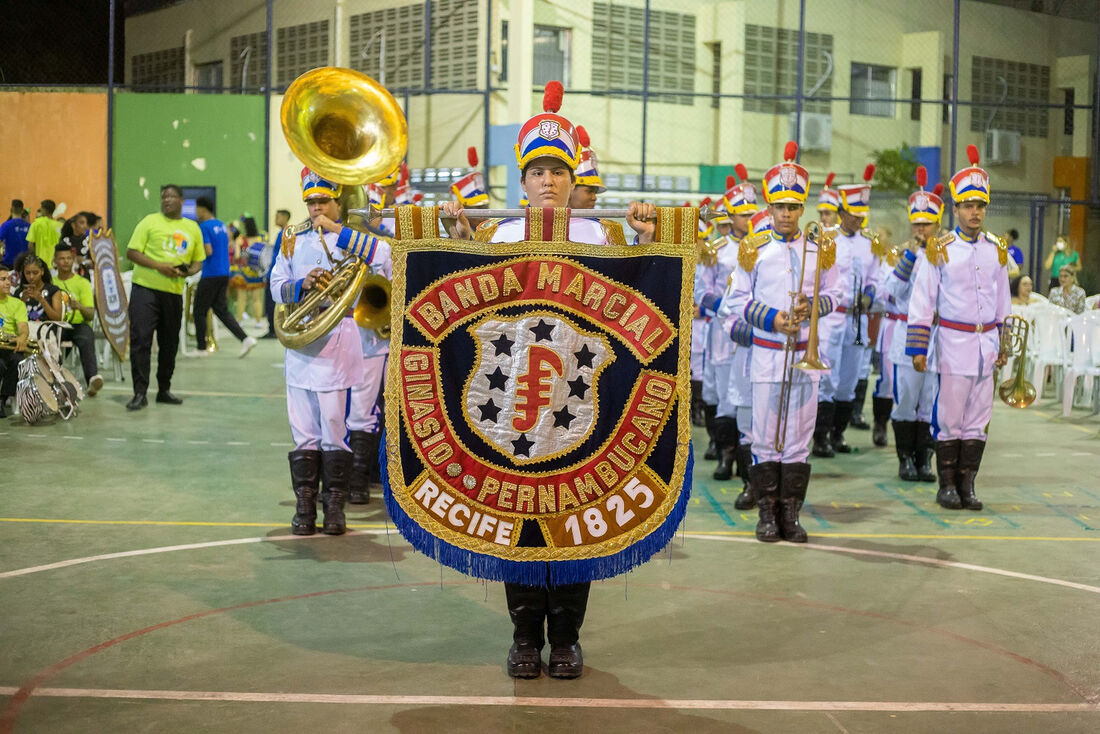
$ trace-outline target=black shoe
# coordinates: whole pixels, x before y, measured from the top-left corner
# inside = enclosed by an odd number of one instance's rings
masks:
[[[0,419],[8,417],[8,414],[6,408],[7,398],[0,398]]]
[[[872,439],[874,446],[883,447],[887,446],[888,441],[887,436],[887,425],[890,419],[890,414],[892,410],[893,402],[891,398],[882,398],[877,396],[873,398],[873,420]]]
[[[752,461],[750,444],[739,444],[735,453],[736,463],[738,467],[738,474],[742,477],[743,488],[733,504],[737,510],[749,510],[756,507],[756,499],[752,487],[750,477]]]
[[[931,466],[935,456],[934,444],[931,433],[931,427],[929,423],[917,421],[915,432],[915,444],[916,448],[915,455],[919,480],[925,482],[936,482],[937,478]]]
[[[292,521],[292,534],[297,535],[313,535],[316,531],[316,499],[320,482],[322,455],[318,450],[297,450],[289,452],[288,456],[292,480],[292,486],[296,499],[296,511]]]
[[[899,477],[904,481],[918,481],[919,477],[914,459],[915,455],[915,437],[916,423],[911,421],[894,421],[893,426],[895,437],[895,447],[899,462]]]
[[[978,439],[970,439],[961,441],[959,467],[958,494],[963,508],[977,512],[983,508],[983,504],[975,495],[975,481],[980,465],[985,446],[985,441]]]
[[[856,386],[853,403],[853,408],[849,422],[850,426],[859,430],[867,430],[871,428],[863,416],[863,412],[868,384],[868,380],[859,380]]]
[[[759,518],[755,533],[758,540],[762,542],[778,542],[780,539],[776,515],[776,510],[779,500],[780,462],[763,462],[752,466],[750,470],[750,480],[756,496]]]
[[[356,430],[349,433],[348,443],[352,453],[352,462],[348,485],[348,503],[353,504],[368,504],[370,500],[370,490],[377,481],[377,477],[379,434]]]
[[[561,679],[574,679],[580,677],[583,671],[583,657],[580,643],[574,643],[570,645],[551,646],[548,664],[548,673],[550,677]]]
[[[937,503],[946,509],[961,510],[963,505],[957,490],[957,484],[959,480],[960,468],[959,462],[962,440],[952,440],[948,441],[936,441],[935,448],[940,486],[936,498]]]
[[[126,405],[126,409],[130,411],[136,411],[148,406],[146,394],[135,394],[132,398]]]
[[[155,400],[158,404],[180,405],[183,403],[183,399],[174,395],[169,391],[165,390],[157,393]]]
[[[513,643],[507,656],[506,671],[510,677],[527,679],[540,677],[541,672],[541,650],[544,644],[544,630],[547,608],[547,589],[540,587],[509,583],[505,583],[505,594],[509,615],[513,625]]]
[[[702,397],[702,382],[699,380],[691,380],[691,393],[690,412],[691,422],[693,426],[701,427],[705,425],[705,418]]]
[[[853,403],[848,401],[834,402],[834,408],[831,441],[832,448],[837,453],[847,454],[852,452],[852,448],[845,441],[844,433],[850,422],[853,408]]]
[[[526,679],[538,678],[541,674],[542,663],[540,649],[529,643],[523,644],[514,642],[509,650],[506,663],[506,670],[508,675],[513,678]]]
[[[778,518],[779,536],[788,542],[803,543],[807,542],[808,537],[806,532],[799,522],[799,512],[804,502],[808,486],[811,466],[807,463],[783,463],[780,470],[780,508]]]
[[[714,480],[725,481],[732,478],[738,436],[735,419],[726,417],[715,418],[714,427],[715,442],[718,450],[718,464],[713,474]]]
[[[710,440],[707,448],[704,454],[704,459],[710,461],[718,460],[718,448],[716,442],[715,426],[717,406],[704,403],[703,408],[705,427]]]
[[[711,439],[704,454],[704,459],[708,461],[716,461],[719,457],[719,452],[717,444],[715,440]]]
[[[821,401],[817,406],[817,415],[813,435],[813,443],[812,452],[814,456],[825,458],[833,458],[835,455],[829,439],[830,433],[833,423],[834,403]]]
[[[345,504],[347,498],[348,478],[351,470],[352,458],[351,452],[340,450],[322,452],[322,470],[325,491],[322,495],[324,517],[322,532],[329,535],[339,535],[346,533]]]
[[[272,331],[267,333],[260,337],[260,339],[275,339],[277,338],[277,334]]]

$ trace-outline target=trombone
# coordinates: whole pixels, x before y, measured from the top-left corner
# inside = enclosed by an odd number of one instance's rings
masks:
[[[774,440],[774,449],[778,452],[783,452],[789,418],[795,368],[804,372],[828,371],[829,367],[820,359],[818,325],[820,316],[819,301],[822,268],[820,258],[822,246],[832,241],[835,236],[831,231],[825,230],[815,221],[806,226],[798,289],[791,292],[790,309],[788,313],[792,315],[802,294],[809,242],[813,242],[817,247],[813,295],[810,307],[809,328],[807,343],[802,359],[795,362],[794,357],[797,347],[800,330],[788,335],[784,348],[783,380],[781,384],[776,434]]]
[[[1016,358],[1015,375],[998,386],[998,394],[1002,401],[1010,407],[1025,409],[1034,402],[1037,396],[1036,388],[1025,379],[1026,350],[1030,327],[1027,319],[1015,314],[1009,314],[1004,320],[1001,329],[1000,356]]]

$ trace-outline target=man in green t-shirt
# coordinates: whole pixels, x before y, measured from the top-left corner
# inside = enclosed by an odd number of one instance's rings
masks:
[[[7,416],[7,400],[16,394],[18,363],[24,358],[29,332],[28,317],[26,307],[22,300],[10,295],[11,287],[11,270],[0,262],[0,333],[6,337],[15,339],[14,349],[0,349],[0,419]]]
[[[55,249],[55,263],[58,273],[53,283],[64,293],[67,300],[65,320],[72,326],[68,336],[79,352],[89,397],[94,397],[103,386],[103,379],[98,373],[97,363],[95,355],[95,340],[91,325],[95,316],[94,298],[91,284],[88,280],[73,272],[74,260],[74,253],[71,246],[62,242]]]
[[[53,200],[47,199],[41,202],[39,216],[32,222],[26,237],[29,253],[41,258],[48,266],[52,265],[54,249],[60,238],[61,224],[52,217],[57,206]]]
[[[171,183],[161,188],[161,211],[147,216],[138,223],[127,247],[127,257],[135,264],[129,308],[130,332],[130,356],[134,394],[126,407],[130,410],[139,410],[147,405],[146,393],[150,378],[150,359],[153,336],[156,331],[158,348],[157,391],[156,402],[175,405],[183,402],[169,391],[175,363],[183,312],[182,297],[184,278],[198,272],[205,257],[201,230],[196,222],[182,217],[182,189]]]

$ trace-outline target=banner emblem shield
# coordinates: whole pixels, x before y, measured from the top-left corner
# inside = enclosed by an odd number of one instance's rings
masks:
[[[648,560],[669,542],[685,512],[690,485],[689,357],[697,216],[688,208],[665,223],[663,232],[683,234],[672,243],[624,247],[540,241],[490,245],[434,239],[394,241],[391,352],[387,376],[386,441],[383,464],[387,509],[402,534],[419,550],[448,566],[478,577],[537,585],[570,583],[614,576]]]

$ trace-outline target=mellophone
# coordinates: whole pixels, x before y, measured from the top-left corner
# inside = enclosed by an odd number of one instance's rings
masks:
[[[80,401],[84,399],[84,392],[76,377],[53,356],[43,343],[28,339],[26,350],[27,356],[18,364],[18,379],[16,391],[16,399],[21,416],[31,425],[36,425],[55,415],[66,421],[70,420],[78,414]],[[0,335],[0,349],[15,350],[16,340],[13,335]]]

